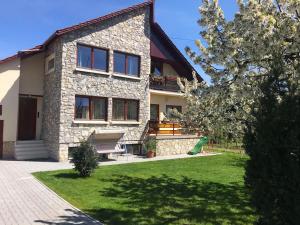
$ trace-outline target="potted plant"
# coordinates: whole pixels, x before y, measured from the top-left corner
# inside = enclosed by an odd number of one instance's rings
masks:
[[[153,158],[155,156],[156,150],[156,139],[154,138],[148,138],[148,141],[147,139],[145,146],[146,144],[146,154],[147,158]]]

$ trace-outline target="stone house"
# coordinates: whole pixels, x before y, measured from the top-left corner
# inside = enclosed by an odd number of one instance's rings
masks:
[[[50,157],[58,161],[64,161],[68,159],[69,150],[78,144],[81,140],[89,138],[93,132],[102,131],[120,130],[124,131],[124,140],[133,150],[139,145],[140,141],[149,130],[149,120],[161,124],[162,116],[168,114],[168,110],[175,108],[180,111],[184,110],[185,104],[176,82],[178,76],[192,79],[193,68],[172,42],[162,29],[154,20],[154,1],[148,1],[77,25],[58,30],[42,44],[31,49],[22,51],[15,55],[0,61],[0,157],[21,159]],[[169,134],[167,127],[161,134]],[[175,131],[173,123],[173,136]]]

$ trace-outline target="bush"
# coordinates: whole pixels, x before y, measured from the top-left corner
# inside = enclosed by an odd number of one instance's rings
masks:
[[[150,151],[156,152],[156,145],[157,143],[156,138],[152,137],[150,137],[146,140],[145,147],[146,145],[146,150],[147,152]]]
[[[273,85],[268,83],[264,89],[264,96],[260,100],[258,110],[253,113],[255,120],[254,124],[249,124],[245,136],[244,142],[246,151],[250,157],[246,167],[246,185],[250,188],[252,201],[257,211],[259,218],[258,224],[275,225],[293,225],[300,224],[300,96],[295,93],[279,93],[283,91],[286,92],[287,88],[282,88],[278,90],[273,90],[278,88],[278,82]],[[281,101],[278,101],[278,96],[281,96]]]
[[[71,162],[74,163],[74,170],[78,172],[79,172],[80,176],[85,177],[90,176],[93,171],[97,168],[98,163],[98,159],[96,155],[94,147],[88,142],[86,141],[82,141],[84,142],[81,142],[80,146],[73,149],[72,156],[73,157]]]

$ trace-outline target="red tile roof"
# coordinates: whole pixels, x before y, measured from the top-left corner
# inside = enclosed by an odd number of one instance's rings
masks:
[[[12,61],[18,58],[18,54],[17,54],[10,56],[4,59],[0,60],[0,64],[6,63],[7,62]]]

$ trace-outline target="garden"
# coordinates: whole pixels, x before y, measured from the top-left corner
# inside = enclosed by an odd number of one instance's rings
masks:
[[[98,167],[90,177],[84,178],[80,176],[73,170],[34,173],[36,177],[62,197],[76,207],[105,224],[153,224],[157,225],[176,224],[253,224],[256,219],[255,214],[249,202],[249,195],[244,185],[244,165],[248,156],[235,153],[225,153],[215,156],[184,159],[137,163]]]

